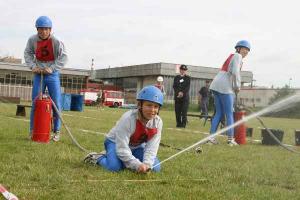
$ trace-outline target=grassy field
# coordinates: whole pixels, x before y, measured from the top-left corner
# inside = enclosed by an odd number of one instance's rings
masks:
[[[62,129],[63,135],[61,141],[57,143],[41,144],[33,142],[28,139],[28,132],[29,122],[28,118],[29,108],[26,118],[15,116],[16,105],[0,103],[0,183],[4,185],[21,199],[79,199],[168,199],[300,199],[300,155],[289,152],[277,146],[266,146],[256,142],[250,142],[246,145],[235,147],[227,147],[224,136],[217,139],[222,143],[216,146],[204,145],[202,154],[198,154],[193,151],[189,151],[163,164],[161,173],[150,173],[146,175],[142,175],[126,170],[119,173],[111,173],[99,167],[85,164],[81,161],[86,154],[73,145],[65,130]],[[90,107],[85,107],[84,112],[64,112],[63,116],[70,129],[81,145],[93,151],[103,151],[104,136],[100,133],[106,133],[114,125],[116,120],[127,110],[106,108],[102,110]],[[186,129],[175,129],[174,111],[163,110],[160,114],[164,121],[162,142],[175,147],[185,148],[207,136],[203,133],[208,132],[209,123],[203,128],[203,122],[197,118],[190,118]],[[263,118],[267,126],[284,130],[284,143],[294,144],[294,129],[300,129],[300,120],[289,119]],[[161,161],[176,153],[175,149],[160,147],[158,155]],[[254,139],[261,139],[260,126],[255,119],[246,124],[254,129]],[[85,133],[82,129],[91,131]],[[294,148],[300,151],[299,147]]]

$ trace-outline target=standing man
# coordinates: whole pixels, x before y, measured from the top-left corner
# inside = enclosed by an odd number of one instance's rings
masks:
[[[37,34],[34,35],[29,38],[24,52],[24,56],[26,65],[29,66],[34,74],[33,80],[32,97],[32,106],[30,118],[30,136],[32,136],[33,124],[35,105],[34,101],[39,94],[40,89],[41,75],[43,75],[42,90],[43,94],[47,86],[47,88],[50,96],[56,105],[60,113],[61,110],[61,101],[60,78],[60,69],[64,67],[67,61],[67,56],[65,48],[63,43],[51,34],[52,26],[52,22],[50,18],[46,16],[40,16],[36,21],[35,26],[37,30]],[[57,142],[60,138],[60,134],[61,122],[57,112],[56,114],[55,110],[53,115],[54,125],[53,130],[54,134],[52,139]]]
[[[205,86],[202,87],[199,92],[201,104],[201,115],[205,115],[206,116],[208,115],[208,111],[209,97],[209,83],[211,83],[207,80],[206,79]]]
[[[186,71],[188,70],[186,65],[181,65],[180,68],[180,75],[177,75],[174,79],[173,87],[174,91],[175,108],[176,122],[176,127],[186,128],[187,118],[187,114],[189,102],[189,98],[190,80],[190,76],[186,75]]]
[[[249,42],[245,40],[242,40],[237,42],[235,46],[235,53],[230,54],[224,63],[222,67],[218,73],[213,80],[210,86],[210,90],[212,91],[214,98],[215,109],[216,111],[212,121],[210,132],[212,134],[216,132],[219,123],[224,116],[226,117],[226,125],[229,126],[234,123],[233,114],[234,106],[233,108],[234,102],[234,97],[240,90],[241,86],[241,82],[240,71],[243,63],[242,59],[246,57],[250,51],[251,47]],[[237,145],[234,139],[234,129],[232,128],[228,130],[228,139],[227,143],[231,146]],[[218,144],[217,140],[214,138],[208,141],[213,144]]]

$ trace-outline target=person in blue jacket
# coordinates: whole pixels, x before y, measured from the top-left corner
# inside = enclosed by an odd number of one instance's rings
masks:
[[[37,33],[29,38],[24,52],[24,56],[26,65],[30,67],[30,68],[34,74],[33,78],[32,99],[32,106],[30,118],[30,137],[32,135],[34,116],[35,105],[34,100],[38,97],[40,89],[41,75],[43,75],[42,89],[43,93],[47,87],[50,96],[56,105],[59,111],[61,111],[61,100],[60,77],[60,70],[66,65],[67,59],[67,55],[65,47],[63,43],[51,34],[52,26],[52,22],[50,18],[46,16],[41,16],[36,19],[35,25]],[[57,142],[60,138],[60,134],[61,122],[57,113],[54,110],[53,118],[54,122],[53,133],[54,131],[53,140]]]

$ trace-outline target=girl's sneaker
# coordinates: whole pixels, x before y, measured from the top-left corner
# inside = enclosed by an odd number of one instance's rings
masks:
[[[53,136],[52,139],[54,142],[58,142],[60,139],[60,131],[56,131]]]
[[[84,157],[84,162],[87,163],[89,163],[95,165],[97,164],[99,158],[105,155],[106,153],[107,152],[103,151],[99,153],[95,152],[92,152],[86,155],[85,159]]]
[[[220,143],[214,138],[212,138],[208,140],[207,143],[212,145],[216,145]]]
[[[237,142],[233,139],[228,139],[227,144],[230,146],[237,146],[238,144],[239,143],[235,143]]]

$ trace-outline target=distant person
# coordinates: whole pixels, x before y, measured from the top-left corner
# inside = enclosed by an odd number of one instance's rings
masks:
[[[181,65],[180,68],[180,75],[175,76],[173,84],[174,93],[175,107],[176,123],[176,127],[183,128],[187,127],[186,126],[187,120],[187,114],[189,103],[189,97],[190,81],[190,77],[186,73],[188,69],[186,65]]]
[[[97,108],[101,107],[102,109],[103,107],[103,102],[104,104],[103,99],[103,95],[104,97],[103,91],[101,88],[97,94],[97,98],[96,102],[97,104]]]
[[[163,95],[159,89],[154,86],[146,86],[137,94],[138,109],[127,111],[110,131],[106,136],[104,144],[106,153],[91,153],[86,156],[84,160],[85,162],[99,165],[110,171],[119,171],[126,168],[142,173],[146,173],[150,169],[155,166],[152,170],[156,172],[160,171],[160,165],[156,165],[160,162],[158,161],[157,154],[160,142],[163,123],[161,118],[158,115],[160,108],[163,104]]]
[[[30,138],[32,135],[33,125],[35,106],[34,100],[38,97],[40,91],[41,73],[43,76],[43,85],[42,92],[44,93],[47,86],[47,88],[50,96],[56,105],[60,113],[62,108],[61,103],[60,75],[60,71],[65,65],[67,61],[67,56],[65,47],[63,43],[51,34],[52,26],[52,22],[50,18],[46,16],[40,16],[36,21],[35,26],[37,30],[37,34],[34,35],[29,38],[24,52],[24,56],[26,65],[29,66],[34,74],[33,80],[32,95],[32,106],[30,118]],[[54,134],[52,139],[55,141],[59,141],[60,137],[60,133],[61,123],[58,113],[54,111],[53,115],[54,125],[53,130]]]
[[[210,90],[212,91],[214,97],[214,101],[216,112],[213,118],[211,127],[210,132],[212,134],[216,132],[218,125],[225,114],[227,126],[233,125],[234,121],[233,114],[234,96],[240,91],[241,85],[241,81],[240,72],[242,65],[242,59],[246,57],[251,48],[249,42],[245,40],[240,40],[235,46],[236,52],[230,55],[226,60],[221,69],[213,80],[210,86]],[[228,139],[227,143],[231,146],[237,145],[234,139],[234,128],[228,130]],[[208,141],[213,144],[218,144],[217,140],[214,138]]]
[[[205,86],[202,87],[199,92],[200,97],[200,101],[201,115],[203,115],[207,116],[208,114],[209,98],[210,94],[209,89],[209,83],[211,82],[207,81],[205,82]]]
[[[155,86],[160,89],[163,94],[165,95],[165,91],[163,83],[164,80],[162,76],[158,76],[157,78],[157,82],[156,82]]]

